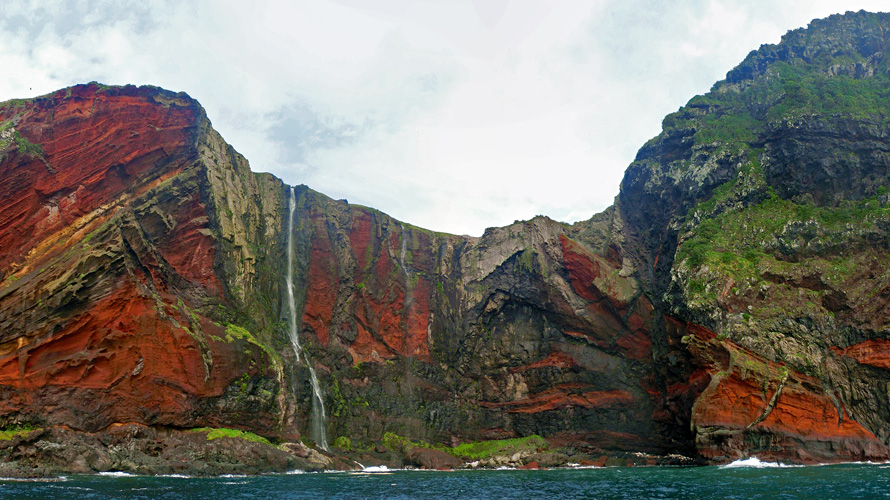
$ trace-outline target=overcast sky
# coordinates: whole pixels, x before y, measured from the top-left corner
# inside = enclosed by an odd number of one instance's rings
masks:
[[[642,144],[660,131],[661,118],[707,90],[761,43],[777,43],[785,31],[805,26],[811,19],[849,10],[881,10],[886,1],[560,0],[379,0],[66,2],[2,0],[0,7],[0,100],[40,95],[75,83],[150,84],[187,93],[201,102],[217,131],[250,161],[253,170],[271,172],[290,184],[305,184],[332,197],[377,208],[401,220],[439,231],[478,235],[487,227],[504,225],[540,214],[570,222],[586,219],[613,203],[624,170]]]

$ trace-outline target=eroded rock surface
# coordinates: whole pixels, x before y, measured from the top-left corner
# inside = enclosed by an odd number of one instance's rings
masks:
[[[718,462],[749,456],[799,462],[887,459],[890,434],[890,273],[890,149],[886,124],[890,19],[862,12],[827,18],[754,52],[710,92],[665,118],[663,132],[644,145],[627,171],[614,207],[573,226],[540,217],[469,237],[438,233],[399,222],[382,213],[296,186],[294,230],[288,235],[288,188],[269,174],[257,174],[211,127],[201,107],[187,96],[149,87],[80,86],[0,106],[0,370],[0,420],[7,425],[21,424],[93,435],[125,424],[177,431],[206,426],[249,430],[278,442],[294,442],[307,428],[312,402],[308,367],[296,360],[288,340],[287,248],[292,239],[296,308],[301,342],[321,383],[332,441],[348,437],[360,457],[395,465],[456,466],[426,447],[375,450],[387,432],[434,445],[541,435],[559,452],[540,450],[516,463],[549,467],[577,455],[592,463],[647,463],[672,453]],[[266,458],[287,468],[310,452],[293,443]]]

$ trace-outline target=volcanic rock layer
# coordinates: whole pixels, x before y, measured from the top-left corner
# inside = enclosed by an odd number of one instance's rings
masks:
[[[378,211],[330,199],[302,185],[291,189],[270,174],[257,174],[211,127],[203,109],[190,97],[151,87],[80,85],[32,99],[0,104],[0,423],[96,432],[132,424],[161,429],[233,427],[283,441],[307,434],[313,404],[312,375],[320,381],[329,435],[370,446],[388,432],[435,444],[541,435],[554,445],[590,450],[679,453],[720,462],[749,455],[802,462],[890,458],[890,272],[890,128],[890,60],[890,18],[862,12],[820,20],[752,53],[710,91],[664,119],[663,132],[643,146],[625,176],[616,204],[585,222],[569,225],[542,217],[487,231],[479,238],[438,233],[401,223]],[[298,362],[289,334],[290,281],[299,343],[311,362]]]

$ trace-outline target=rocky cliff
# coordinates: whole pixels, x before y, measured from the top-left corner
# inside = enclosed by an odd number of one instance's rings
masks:
[[[341,450],[374,448],[385,435],[447,446],[463,442],[542,435],[553,448],[588,454],[639,452],[724,461],[748,455],[802,462],[890,458],[890,308],[890,241],[890,145],[888,141],[890,16],[860,12],[820,20],[752,53],[711,90],[665,118],[663,132],[643,146],[627,172],[614,206],[584,222],[568,225],[542,217],[487,231],[479,238],[442,234],[411,226],[372,209],[333,200],[300,185],[292,190],[269,174],[257,174],[212,128],[202,108],[188,96],[150,87],[84,85],[0,106],[0,420],[6,424],[113,436],[122,424],[168,433],[208,427],[242,429],[279,442],[317,439],[308,431],[313,402],[310,367],[320,382],[327,432]],[[298,361],[288,335],[290,303],[286,277],[290,252],[298,336],[307,357]]]
[[[664,119],[664,132],[644,145],[626,173],[618,203],[632,222],[639,262],[653,272],[642,276],[665,317],[668,341],[679,341],[684,370],[704,376],[708,383],[691,408],[690,421],[697,451],[708,458],[729,459],[748,453],[802,461],[886,457],[890,416],[887,412],[888,372],[881,366],[888,330],[887,275],[890,172],[887,119],[890,109],[887,53],[889,16],[859,12],[813,21],[809,27],[787,33],[779,45],[765,45],[753,52],[710,91]]]

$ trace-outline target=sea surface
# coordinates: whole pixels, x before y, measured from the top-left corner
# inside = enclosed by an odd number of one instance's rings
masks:
[[[753,459],[724,466],[685,468],[658,467],[586,468],[538,471],[534,470],[501,470],[441,472],[374,469],[374,472],[334,473],[302,473],[258,476],[226,476],[213,478],[132,476],[119,473],[90,476],[69,476],[51,481],[28,481],[0,480],[0,498],[19,499],[266,499],[525,499],[529,498],[562,499],[753,499],[761,498],[866,499],[890,497],[890,464],[847,464],[799,467],[781,467]]]

